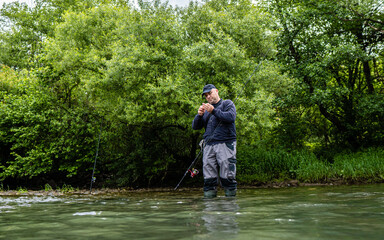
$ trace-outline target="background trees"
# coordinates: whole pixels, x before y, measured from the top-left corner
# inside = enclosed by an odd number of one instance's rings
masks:
[[[0,73],[0,144],[2,151],[0,158],[0,177],[2,181],[39,184],[52,180],[59,184],[65,181],[82,187],[89,183],[99,133],[101,133],[101,145],[97,177],[100,184],[116,186],[138,186],[173,185],[195,157],[202,132],[191,131],[191,122],[201,102],[200,94],[203,85],[211,82],[219,88],[221,98],[234,100],[238,111],[237,123],[239,154],[239,173],[244,175],[243,180],[259,181],[303,176],[302,155],[288,152],[310,150],[333,161],[334,157],[329,149],[357,149],[368,146],[380,146],[383,139],[382,111],[383,48],[383,8],[378,1],[359,2],[351,0],[331,4],[327,1],[267,1],[256,4],[245,0],[216,0],[192,3],[187,8],[173,8],[159,1],[145,2],[140,0],[138,7],[126,1],[74,1],[38,0],[33,8],[14,3],[1,8],[1,18],[5,23],[0,35],[0,62],[3,66]],[[310,160],[317,155],[305,154]]]
[[[281,28],[281,34],[277,40],[278,56],[287,71],[297,80],[296,85],[284,100],[282,113],[292,116],[292,109],[296,109],[295,114],[301,120],[307,119],[306,134],[297,135],[296,128],[286,129],[301,139],[314,135],[323,139],[323,144],[338,144],[344,146],[349,146],[356,149],[362,146],[381,145],[383,126],[380,119],[383,115],[381,103],[383,89],[382,72],[383,6],[377,1],[340,1],[335,4],[324,1],[273,1],[269,6],[279,20],[278,24]]]

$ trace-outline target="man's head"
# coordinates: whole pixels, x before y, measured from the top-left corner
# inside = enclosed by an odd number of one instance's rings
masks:
[[[212,84],[208,84],[204,86],[202,96],[206,98],[207,102],[211,104],[215,104],[220,101],[220,98],[218,94],[218,89]]]

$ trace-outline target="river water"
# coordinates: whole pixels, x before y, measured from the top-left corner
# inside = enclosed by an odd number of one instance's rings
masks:
[[[164,239],[293,239],[384,239],[384,184],[376,185],[350,186],[305,187],[272,189],[239,189],[237,198],[227,198],[220,196],[214,199],[203,199],[201,191],[151,192],[137,192],[124,194],[97,196],[91,195],[43,196],[0,196],[0,239]],[[224,193],[219,191],[219,196]]]

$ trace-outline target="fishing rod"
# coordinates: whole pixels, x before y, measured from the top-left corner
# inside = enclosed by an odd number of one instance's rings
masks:
[[[201,148],[198,154],[192,162],[177,185],[174,189],[175,190],[177,190],[181,183],[184,179],[188,172],[191,172],[191,176],[193,177],[196,174],[190,170],[194,165],[202,153],[205,145],[210,142],[211,139],[213,138],[215,130],[220,126],[222,122],[220,121],[213,131],[212,135],[208,138],[206,142],[205,142],[200,146]],[[261,59],[258,65],[257,65],[252,73],[248,79],[245,83],[239,94],[237,96],[233,103],[235,103],[239,97],[240,97],[244,90],[247,85],[254,74],[258,69],[262,62],[262,60]]]
[[[181,183],[184,179],[185,177],[188,173],[189,171],[190,173],[190,170],[194,165],[197,160],[202,153],[203,152],[201,148],[198,154],[192,162],[186,171],[181,179],[177,185],[174,189],[175,190],[177,190]],[[193,176],[192,174],[191,172],[191,176]]]
[[[94,176],[96,165],[96,163],[98,155],[100,143],[101,134],[102,130],[102,125],[101,123],[100,127],[98,140],[96,153],[95,156],[94,164],[93,169],[91,180],[90,189],[90,194],[92,191],[92,187],[93,183],[97,180],[96,179]]]

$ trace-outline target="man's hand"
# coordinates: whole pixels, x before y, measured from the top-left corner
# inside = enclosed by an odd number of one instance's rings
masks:
[[[198,115],[203,116],[204,115],[205,109],[203,105],[201,105],[198,110]]]
[[[210,114],[212,112],[214,108],[211,104],[207,103],[203,103],[203,105],[202,105],[206,111],[208,111]]]

